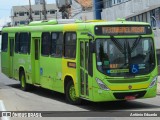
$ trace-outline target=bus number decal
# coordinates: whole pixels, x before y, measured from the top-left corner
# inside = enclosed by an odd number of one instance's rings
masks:
[[[129,69],[117,69],[113,70],[107,70],[107,73],[128,73],[129,71]]]

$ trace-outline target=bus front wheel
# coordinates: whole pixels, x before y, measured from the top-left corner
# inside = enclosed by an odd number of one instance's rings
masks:
[[[66,101],[70,103],[71,104],[75,104],[73,105],[80,104],[81,103],[81,99],[76,96],[76,93],[74,85],[72,81],[69,81],[66,86],[66,92],[65,90],[66,97]]]

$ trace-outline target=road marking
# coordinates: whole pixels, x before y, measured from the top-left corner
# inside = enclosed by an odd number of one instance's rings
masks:
[[[4,104],[2,100],[0,100],[0,111],[3,111],[1,112],[6,111]],[[9,117],[2,117],[1,120],[10,120]]]

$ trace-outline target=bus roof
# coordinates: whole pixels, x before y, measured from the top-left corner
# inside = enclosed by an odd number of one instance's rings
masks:
[[[56,20],[42,21],[36,21],[32,22],[28,25],[19,26],[11,27],[6,27],[2,29],[2,32],[13,32],[22,31],[20,32],[27,31],[25,32],[30,31],[45,31],[44,29],[48,30],[52,30],[53,26],[57,27],[57,29],[61,30],[65,26],[70,26],[68,25],[76,26],[82,28],[89,28],[93,27],[97,25],[149,25],[149,23],[141,22],[126,21],[122,19],[123,20],[112,21],[97,20],[93,20],[85,21],[73,19],[64,19],[58,20],[54,19]]]

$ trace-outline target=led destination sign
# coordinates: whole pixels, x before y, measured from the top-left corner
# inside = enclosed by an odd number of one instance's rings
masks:
[[[95,34],[98,35],[139,35],[148,34],[152,34],[152,31],[150,26],[96,26],[95,29]]]
[[[128,34],[133,33],[137,33],[135,34],[139,33],[144,34],[145,32],[145,28],[143,27],[102,27],[102,31],[104,34],[108,34],[106,33],[111,34],[115,33],[116,35],[116,33],[121,34],[130,33]]]

